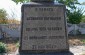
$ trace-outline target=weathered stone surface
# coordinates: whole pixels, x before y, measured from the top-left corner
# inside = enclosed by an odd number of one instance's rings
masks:
[[[49,52],[64,51],[68,51],[69,49],[67,39],[66,23],[65,14],[65,6],[61,4],[56,4],[56,5],[52,3],[53,4],[49,3],[45,3],[39,4],[41,3],[36,3],[32,4],[30,3],[28,4],[24,4],[22,7],[22,23],[21,34],[21,38],[20,51],[23,52]]]

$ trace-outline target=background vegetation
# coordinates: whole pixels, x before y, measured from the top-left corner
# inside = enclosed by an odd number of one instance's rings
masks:
[[[6,24],[7,22],[7,14],[5,10],[4,9],[0,9],[0,24]]]
[[[0,53],[5,53],[6,51],[6,44],[5,44],[1,42],[0,43]]]
[[[69,12],[67,15],[68,19],[69,17],[68,21],[69,23],[74,24],[79,24],[82,20],[84,11],[82,10],[84,9],[76,8],[78,9],[74,9],[74,10]]]

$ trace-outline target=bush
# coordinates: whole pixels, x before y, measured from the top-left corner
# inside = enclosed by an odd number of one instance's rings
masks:
[[[80,41],[84,42],[82,43],[85,43],[85,39]]]
[[[0,53],[5,53],[6,51],[6,44],[5,44],[1,42],[0,43]]]
[[[83,17],[83,13],[84,13],[82,9],[74,9],[74,10],[69,12],[67,15],[69,19],[68,20],[69,23],[75,24],[79,24],[81,21]]]
[[[85,19],[84,17],[81,21],[81,22],[85,23]]]

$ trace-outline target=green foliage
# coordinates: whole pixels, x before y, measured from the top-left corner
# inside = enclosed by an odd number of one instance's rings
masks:
[[[5,44],[1,42],[0,43],[0,53],[5,53],[6,51],[6,44]]]
[[[20,3],[18,2],[22,3],[25,3],[31,1],[29,0],[11,0],[15,2],[16,3]]]
[[[18,48],[19,48],[20,45],[18,41],[16,44],[17,49]]]
[[[68,14],[67,15],[69,19],[68,20],[69,23],[75,24],[79,24],[81,22],[83,15],[84,12],[81,12],[84,10],[80,9],[74,9],[74,11],[70,12],[72,11],[68,12]]]
[[[85,43],[85,39],[80,41],[84,42],[82,43]]]
[[[7,14],[5,10],[4,9],[0,9],[0,24],[4,24],[7,23]]]
[[[81,22],[85,23],[85,16],[84,14]]]
[[[79,0],[58,0],[58,2],[63,4],[70,8],[75,9],[75,7],[76,9],[75,4],[81,4],[77,1]]]
[[[82,18],[81,22],[84,23],[85,23],[85,18]]]

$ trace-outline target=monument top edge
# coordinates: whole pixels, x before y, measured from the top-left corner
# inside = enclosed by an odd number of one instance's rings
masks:
[[[25,3],[21,6],[25,6],[34,5],[38,6],[36,5],[42,5],[47,6],[45,5],[55,6],[53,5],[57,6],[56,5],[66,6],[64,4],[58,3],[49,3],[51,4],[47,3],[41,3],[31,2],[27,2],[29,3]]]
[[[33,2],[54,2],[54,0],[30,0]]]

